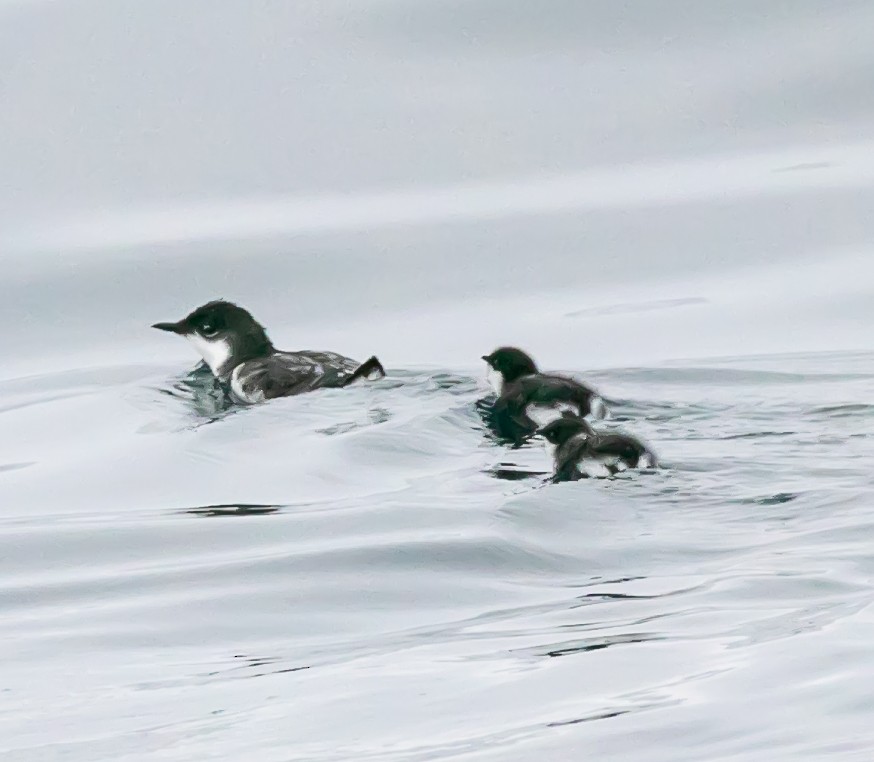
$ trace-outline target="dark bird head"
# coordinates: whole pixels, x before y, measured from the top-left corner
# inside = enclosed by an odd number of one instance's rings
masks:
[[[184,318],[174,323],[166,322],[153,324],[153,328],[178,334],[189,340],[217,377],[227,376],[239,363],[269,355],[275,350],[264,329],[248,311],[230,302],[219,300],[210,302],[196,309]]]
[[[523,376],[537,373],[537,368],[532,358],[526,352],[514,347],[500,347],[489,354],[481,357],[494,370],[498,372],[507,384]]]
[[[594,431],[586,420],[571,413],[565,412],[562,416],[544,426],[536,432],[553,445],[560,446],[573,437],[582,434],[588,437],[592,435]]]

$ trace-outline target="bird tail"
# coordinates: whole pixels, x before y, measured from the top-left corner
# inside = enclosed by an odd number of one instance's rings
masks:
[[[370,358],[358,366],[348,378],[344,380],[342,387],[348,386],[358,380],[364,378],[368,380],[373,380],[385,377],[386,373],[379,359],[375,356],[371,356]]]

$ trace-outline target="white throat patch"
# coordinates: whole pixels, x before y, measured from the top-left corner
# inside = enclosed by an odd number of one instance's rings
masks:
[[[196,333],[192,333],[185,336],[192,344],[210,368],[215,376],[219,377],[221,369],[227,364],[232,355],[230,343],[225,339],[208,340]]]
[[[502,394],[504,382],[502,374],[490,366],[487,366],[487,382],[498,396]]]

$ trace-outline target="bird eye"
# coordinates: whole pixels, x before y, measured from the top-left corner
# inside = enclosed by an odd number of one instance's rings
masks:
[[[207,337],[212,336],[216,334],[218,330],[216,326],[212,322],[206,321],[201,324],[200,330],[202,334]]]

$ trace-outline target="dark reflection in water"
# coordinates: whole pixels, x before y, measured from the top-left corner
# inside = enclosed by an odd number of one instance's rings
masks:
[[[810,411],[810,415],[823,415],[833,417],[866,416],[870,416],[874,415],[874,405],[870,404],[846,404],[832,406],[820,407]]]
[[[510,415],[504,410],[496,410],[495,405],[496,397],[493,393],[477,400],[475,404],[475,409],[485,429],[486,435],[496,444],[509,447],[515,449],[524,446],[527,441],[531,439],[532,435],[531,431],[514,421]]]
[[[723,436],[722,439],[728,441],[738,439],[754,439],[776,437],[784,437],[796,435],[797,431],[763,431],[759,432],[753,432]]]
[[[583,717],[562,721],[556,721],[548,723],[546,727],[560,727],[574,725],[592,721],[609,719],[621,716],[629,713],[633,710],[627,709],[618,710],[596,713]]]
[[[242,408],[232,397],[229,387],[218,379],[204,362],[201,362],[184,375],[173,381],[169,388],[165,387],[158,388],[159,393],[183,400],[190,408],[197,420],[195,426],[216,422],[231,413]]]
[[[777,493],[772,495],[767,495],[741,499],[737,501],[742,504],[769,505],[778,505],[790,502],[798,498],[800,495],[793,493]]]
[[[665,640],[665,636],[636,633],[632,634],[618,634],[613,636],[599,637],[583,640],[573,645],[568,645],[546,651],[544,655],[550,657],[558,657],[606,649],[612,646],[642,643]]]
[[[510,463],[503,463],[498,466],[486,469],[486,473],[495,478],[508,481],[521,481],[529,479],[548,477],[552,474],[548,471],[532,470],[527,470]]]
[[[245,680],[272,675],[284,674],[304,671],[310,669],[309,665],[290,667],[276,666],[282,663],[281,657],[257,657],[244,654],[235,654],[232,658],[238,662],[224,669],[218,669],[203,673],[200,677],[213,678],[220,678],[230,680]]]
[[[179,513],[195,515],[205,517],[235,517],[254,516],[271,514],[279,512],[282,506],[274,505],[231,503],[229,504],[220,504],[188,508],[177,511]]]

